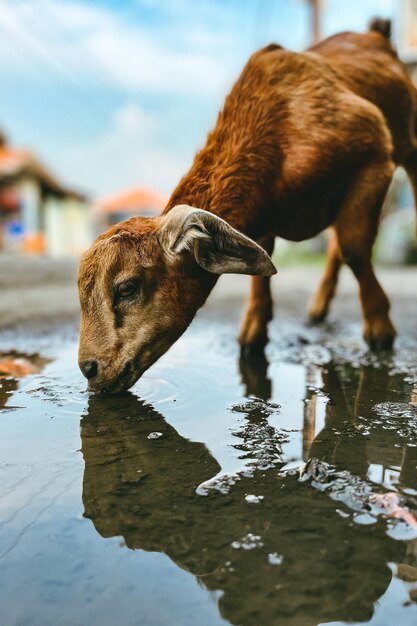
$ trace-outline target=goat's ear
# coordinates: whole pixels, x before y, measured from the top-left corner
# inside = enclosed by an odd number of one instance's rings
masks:
[[[202,268],[214,274],[232,273],[253,275],[270,276],[277,272],[269,256],[264,249],[248,237],[237,231],[222,219],[207,211],[183,205],[178,205],[172,209],[163,217],[163,221],[159,235],[160,242],[167,256],[176,259],[185,254],[191,254]]]

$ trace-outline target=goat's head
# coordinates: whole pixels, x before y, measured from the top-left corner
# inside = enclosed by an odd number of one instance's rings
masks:
[[[105,390],[114,393],[128,389],[183,333],[206,298],[215,282],[217,275],[224,273],[238,273],[269,276],[276,271],[267,253],[256,243],[234,229],[224,221],[209,212],[182,205],[159,217],[151,218],[136,217],[117,225],[99,237],[82,259],[79,274],[79,292],[82,313],[79,352],[80,369],[89,381],[89,389],[95,391]]]

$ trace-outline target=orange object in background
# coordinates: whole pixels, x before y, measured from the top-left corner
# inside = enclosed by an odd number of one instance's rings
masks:
[[[48,360],[36,354],[30,355],[14,352],[0,353],[0,379],[12,377],[15,378],[20,378],[41,372],[42,370],[48,362]]]
[[[163,210],[167,204],[168,198],[157,192],[146,188],[140,187],[131,189],[123,193],[100,200],[95,207],[97,212],[103,214],[115,214],[119,213],[135,215],[138,214],[148,216],[159,215]]]
[[[22,251],[29,254],[45,254],[46,251],[45,236],[44,234],[39,232],[26,235],[22,243]]]
[[[10,376],[14,378],[19,378],[24,377],[30,374],[36,373],[38,370],[31,362],[26,359],[22,358],[16,358],[7,357],[4,359],[0,359],[0,378],[6,376]]]

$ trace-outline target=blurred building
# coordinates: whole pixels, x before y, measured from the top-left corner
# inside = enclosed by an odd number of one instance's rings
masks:
[[[417,64],[417,0],[399,0],[396,4],[396,9],[393,16],[394,32],[394,39],[401,59],[412,67]]]
[[[76,191],[63,186],[37,159],[34,155],[27,151],[10,147],[4,136],[0,134],[0,249],[54,256],[78,255],[91,243],[92,231],[90,208],[86,198]]]
[[[127,191],[115,196],[108,197],[101,200],[96,203],[94,210],[97,220],[97,225],[100,231],[105,229],[116,223],[137,215],[148,217],[159,215],[165,207],[168,199],[164,196],[148,188],[138,187]]]
[[[417,264],[416,217],[414,205],[414,196],[405,171],[400,168],[396,172],[386,201],[385,210],[386,217],[383,222],[376,248],[376,258],[382,262],[396,264]],[[392,38],[400,58],[405,64],[413,82],[417,86],[417,0],[400,0],[394,5]]]

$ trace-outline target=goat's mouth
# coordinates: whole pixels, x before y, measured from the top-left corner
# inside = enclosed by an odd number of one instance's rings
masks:
[[[113,394],[117,394],[126,391],[139,379],[143,372],[141,371],[135,371],[133,361],[128,361],[119,375],[109,384],[102,384],[99,382],[89,384],[88,389],[89,391]]]
[[[153,342],[152,351],[145,345],[137,356],[127,362],[119,375],[110,382],[91,381],[88,385],[88,391],[115,394],[122,393],[132,387],[143,374],[150,367],[166,352],[173,343],[172,339],[168,340],[164,338],[158,343]]]

